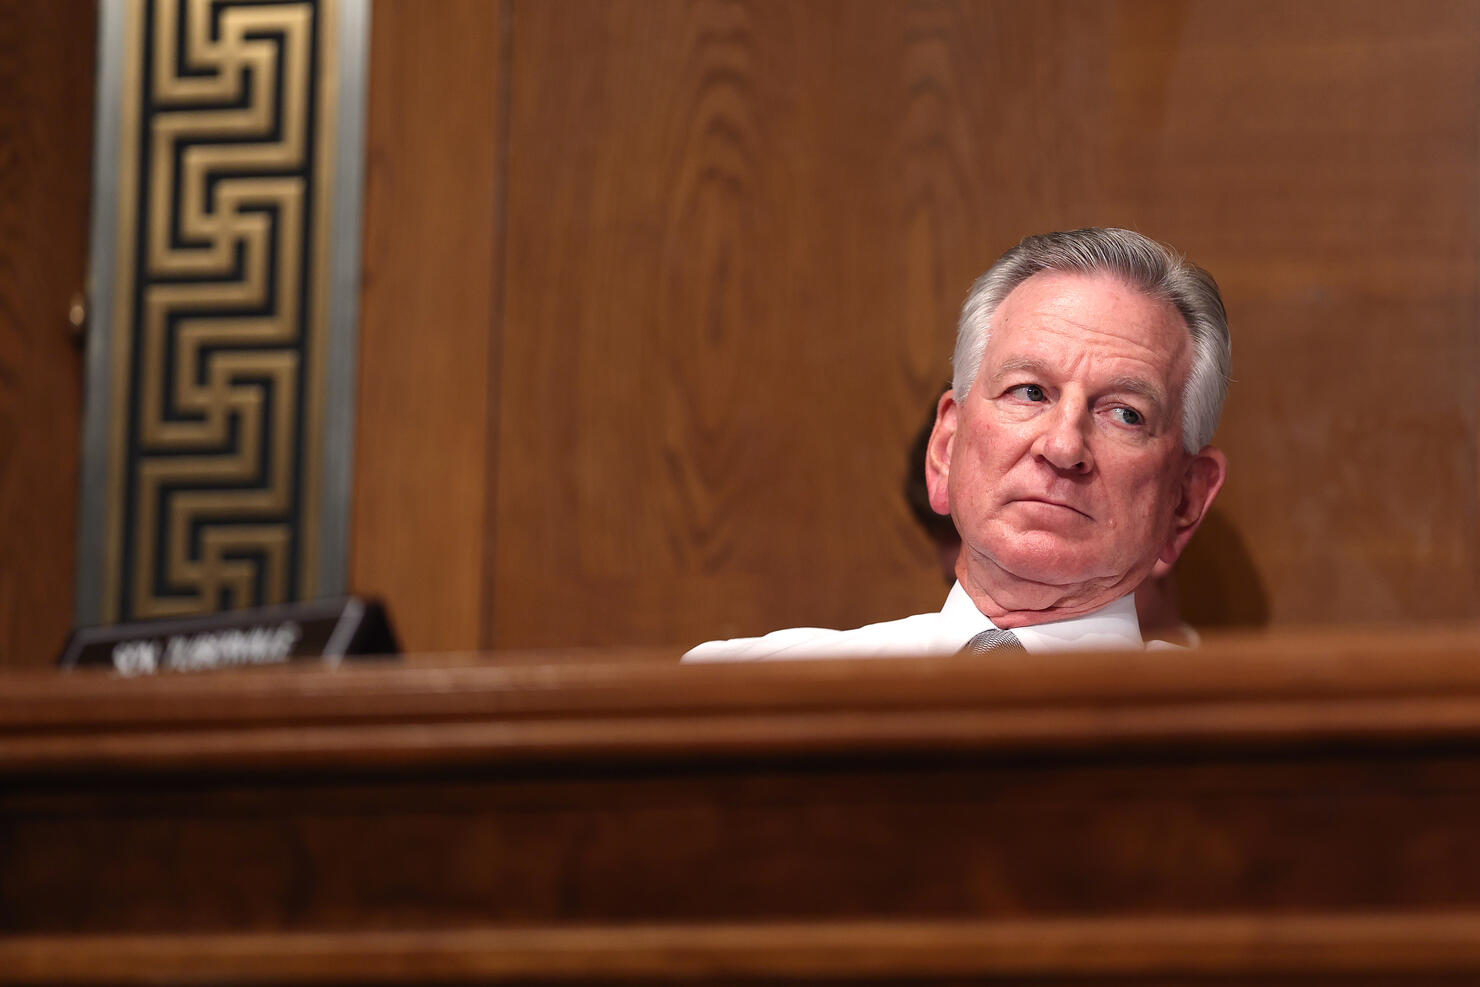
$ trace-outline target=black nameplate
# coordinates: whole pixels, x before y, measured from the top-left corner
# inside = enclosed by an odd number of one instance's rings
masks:
[[[74,631],[57,662],[60,668],[106,668],[127,676],[279,665],[301,660],[319,660],[333,664],[344,658],[395,655],[400,649],[383,606],[378,601],[350,597],[341,599],[279,605],[204,615],[84,628]]]

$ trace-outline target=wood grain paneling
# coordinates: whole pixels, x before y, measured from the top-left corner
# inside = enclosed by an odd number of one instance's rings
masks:
[[[384,588],[414,645],[503,647],[683,642],[799,624],[846,626],[939,606],[933,553],[898,493],[911,433],[945,379],[957,305],[973,277],[1024,233],[1094,224],[1128,225],[1183,248],[1222,281],[1235,327],[1235,381],[1220,437],[1233,466],[1216,514],[1181,566],[1181,601],[1194,622],[1212,625],[1480,617],[1480,417],[1476,266],[1480,252],[1480,7],[1467,3],[1336,2],[1223,4],[1208,0],[1105,3],[615,0],[509,4],[502,47],[489,8],[403,8],[388,0],[377,18],[369,263],[362,456],[356,546],[361,588]]]
[[[1236,7],[1211,3],[1177,7],[1175,33],[1157,77],[1125,75],[1113,80],[1115,185],[1110,192],[1145,229],[1188,250],[1221,279],[1234,325],[1235,381],[1219,438],[1233,464],[1219,508],[1225,537],[1196,542],[1183,570],[1184,599],[1193,618],[1214,622],[1244,613],[1249,589],[1226,577],[1227,564],[1247,555],[1273,623],[1415,620],[1480,615],[1476,464],[1479,417],[1480,326],[1476,321],[1479,214],[1474,189],[1480,158],[1480,6],[1429,2],[1399,9],[1380,3],[1249,4]],[[1127,6],[1117,49],[1121,62],[1142,61],[1131,35],[1154,8]]]
[[[68,315],[73,296],[84,289],[91,162],[96,4],[89,0],[48,3],[0,0],[0,271],[0,665],[44,664],[54,659],[70,629],[74,608],[77,494],[82,392],[82,351],[73,340]]]
[[[516,21],[510,145],[509,268],[500,415],[502,458],[492,645],[691,640],[788,623],[851,623],[934,603],[928,556],[898,491],[912,429],[945,375],[941,326],[907,318],[900,201],[887,195],[916,156],[898,140],[897,121],[907,86],[879,66],[897,60],[914,14],[898,4],[591,3],[570,17],[570,7],[529,6]],[[944,236],[922,208],[917,236]],[[569,607],[551,619],[555,599]]]
[[[12,984],[110,985],[215,985],[228,970],[232,984],[521,984],[578,982],[587,985],[647,983],[833,985],[840,982],[950,987],[1031,983],[1037,987],[1083,987],[1087,982],[1130,987],[1182,987],[1189,983],[1212,983],[1222,987],[1284,987],[1332,984],[1383,987],[1468,984],[1480,971],[1480,914],[1444,912],[1423,914],[1082,918],[988,922],[961,920],[573,925],[303,933],[0,937],[0,962]]]
[[[1233,636],[1209,641],[1203,653],[1151,652],[679,666],[600,652],[552,665],[424,661],[133,678],[0,672],[0,977],[7,983],[263,983],[798,982],[1219,984],[1472,982],[1480,963],[1480,666],[1474,627]]]
[[[1217,543],[1191,556],[1181,578],[1188,609],[1203,622],[1433,618],[1477,613],[1475,307],[1479,7],[1433,4],[1408,10],[1377,3],[1238,7],[1202,4],[755,4],[594,7],[579,28],[548,12],[521,20],[511,142],[511,270],[502,441],[522,450],[501,491],[500,533],[539,517],[540,536],[502,540],[494,594],[498,643],[697,638],[795,623],[852,624],[934,605],[935,591],[894,491],[907,427],[944,372],[955,307],[969,280],[1023,232],[1101,223],[1133,226],[1184,247],[1223,279],[1235,325],[1237,381],[1221,438],[1235,462]],[[577,617],[552,623],[543,600],[576,598]],[[562,210],[537,223],[532,207],[555,200]],[[565,154],[578,129],[589,153]]]
[[[478,642],[482,603],[485,482],[496,448],[488,423],[489,369],[498,344],[499,169],[502,126],[504,4],[474,0],[427,5],[409,0],[377,0],[373,10],[362,301],[359,411],[354,486],[351,585],[356,591],[387,597],[403,646],[423,650],[470,648]]]

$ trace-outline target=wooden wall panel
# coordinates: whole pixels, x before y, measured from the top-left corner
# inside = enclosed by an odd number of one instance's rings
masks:
[[[845,624],[935,605],[939,584],[899,491],[911,434],[946,374],[933,280],[950,246],[911,264],[906,232],[928,247],[960,236],[961,195],[975,195],[950,170],[953,149],[899,128],[911,108],[905,39],[931,26],[898,4],[594,3],[580,9],[522,6],[516,21],[512,88],[508,299],[504,336],[494,644],[691,641],[789,623]],[[573,611],[552,624],[547,604],[567,600]]]
[[[550,663],[428,662],[116,678],[0,673],[0,976],[7,985],[599,984],[875,984],[1356,985],[1475,984],[1480,963],[1480,631],[1404,629],[1225,637],[1199,655],[1115,653],[677,667],[671,650],[633,663],[629,651],[555,652]]]
[[[359,393],[351,569],[352,588],[388,598],[403,646],[417,650],[467,649],[477,646],[482,602],[485,477],[496,449],[488,425],[489,365],[497,346],[497,288],[504,6],[479,0],[440,3],[433,7],[411,0],[378,0],[373,8]]]
[[[91,0],[46,3],[0,0],[0,665],[44,665],[56,657],[73,621],[78,470],[82,391],[82,351],[72,338],[68,317],[72,296],[84,289],[91,162],[96,4]]]
[[[941,591],[929,547],[898,492],[910,435],[946,376],[956,309],[972,278],[1023,233],[1094,224],[1128,225],[1180,246],[1220,277],[1234,322],[1236,379],[1219,439],[1234,464],[1221,505],[1181,568],[1183,607],[1202,625],[1448,619],[1480,616],[1477,498],[1477,172],[1480,168],[1480,7],[1467,3],[1309,2],[1224,4],[1207,0],[1105,3],[634,0],[510,3],[502,46],[489,8],[408,7],[377,5],[366,320],[364,416],[355,572],[387,592],[412,641],[438,647],[682,643],[797,623],[845,626],[938,606]]]
[[[1431,3],[1396,9],[1380,3],[1271,5],[1198,5],[1182,24],[1177,61],[1165,78],[1166,121],[1125,169],[1146,186],[1138,197],[1148,224],[1199,256],[1222,279],[1235,327],[1235,382],[1220,439],[1234,464],[1221,512],[1251,558],[1272,623],[1470,618],[1480,613],[1476,469],[1480,328],[1477,324],[1477,173],[1480,163],[1480,6]],[[1189,598],[1193,616],[1244,591],[1221,573],[1206,541],[1188,561],[1188,588],[1211,578],[1221,598]]]

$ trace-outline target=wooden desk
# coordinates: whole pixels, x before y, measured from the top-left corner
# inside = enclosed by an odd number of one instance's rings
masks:
[[[126,680],[30,673],[0,675],[0,981],[32,983],[778,982],[1045,983],[1465,983],[1480,978],[1480,632],[1433,630],[1225,640],[1195,652],[677,667],[670,655],[489,655],[485,659]]]

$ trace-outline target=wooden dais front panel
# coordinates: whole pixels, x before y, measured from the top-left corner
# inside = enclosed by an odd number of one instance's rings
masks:
[[[1475,632],[1433,632],[1405,638],[1359,635],[1224,641],[1191,653],[677,667],[669,657],[490,656],[488,662],[130,680],[10,674],[0,685],[0,970],[19,982],[247,982],[812,981],[1113,983],[1443,982],[1480,973],[1480,673]]]

